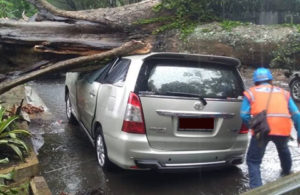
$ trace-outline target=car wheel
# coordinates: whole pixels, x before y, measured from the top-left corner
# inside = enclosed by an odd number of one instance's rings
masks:
[[[96,148],[96,152],[98,163],[103,170],[112,170],[113,165],[112,164],[108,158],[107,153],[107,148],[105,143],[104,138],[101,132],[100,131],[96,131],[98,132],[96,137],[95,144]]]
[[[73,123],[73,125],[76,121],[76,120],[73,114],[72,113],[72,106],[70,100],[68,92],[66,95],[66,112],[67,118],[69,122],[69,123]]]
[[[300,78],[297,78],[293,80],[290,86],[290,90],[292,98],[297,102],[300,102]]]

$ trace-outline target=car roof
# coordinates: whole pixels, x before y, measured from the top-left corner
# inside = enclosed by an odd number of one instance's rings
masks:
[[[239,67],[241,64],[240,60],[236,58],[230,57],[213,55],[197,54],[176,53],[169,52],[154,52],[150,53],[141,55],[135,55],[123,57],[133,60],[141,60],[143,61],[155,59],[163,59],[182,60],[189,60],[199,62],[208,62],[212,63],[223,64],[229,66]]]

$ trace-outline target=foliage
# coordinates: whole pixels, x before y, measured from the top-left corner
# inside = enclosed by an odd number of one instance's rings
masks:
[[[205,23],[213,21],[222,21],[221,25],[223,29],[229,31],[233,28],[240,25],[245,25],[245,23],[237,22],[224,19],[227,18],[231,18],[242,19],[242,15],[248,15],[253,16],[253,13],[262,11],[277,10],[281,10],[283,6],[285,10],[296,12],[300,9],[300,0],[286,0],[283,4],[282,0],[222,0],[218,1],[210,0],[162,0],[162,3],[153,8],[153,11],[158,12],[165,12],[163,11],[171,12],[172,17],[167,20],[163,17],[156,18],[151,20],[147,20],[148,23],[155,22],[162,22],[163,26],[160,27],[153,32],[158,33],[166,30],[173,29],[178,29],[181,31],[182,37],[186,37],[189,33],[193,32],[194,28],[197,24]],[[145,21],[140,21],[140,23],[145,23]]]
[[[13,169],[13,170],[6,174],[0,174],[0,194],[7,195],[20,195],[29,194],[29,183],[27,182],[20,185],[16,187],[11,187],[7,185],[5,185],[5,180],[13,180],[14,178],[15,173],[15,169]],[[8,158],[4,158],[6,159],[0,160],[0,164],[4,164],[9,162]]]
[[[295,60],[296,59],[295,57],[296,55],[300,55],[300,33],[296,33],[294,34],[289,36],[288,39],[288,43],[279,45],[277,50],[273,51],[272,56],[273,54],[273,59],[271,62],[270,66],[273,67],[282,67],[283,65],[291,70],[295,70],[296,69],[295,65],[297,64]]]
[[[16,116],[4,117],[5,112],[5,108],[1,106],[0,107],[0,148],[1,154],[3,154],[9,149],[15,153],[22,160],[24,160],[24,155],[28,153],[29,150],[27,146],[19,137],[21,135],[30,135],[30,133],[26,130],[19,129],[15,129],[15,127],[14,122],[19,118]]]
[[[165,24],[154,31],[154,33],[158,33],[166,30],[173,29],[179,29],[181,33],[181,38],[185,38],[189,34],[193,32],[195,28],[197,23],[205,23],[215,21],[222,21],[222,10],[227,9],[236,9],[234,10],[242,9],[243,6],[245,6],[245,1],[241,0],[234,0],[236,1],[228,0],[217,1],[209,0],[163,0],[162,3],[153,8],[153,11],[157,12],[166,11],[173,13],[166,21],[166,17],[161,17],[146,21],[140,21],[140,23],[148,23],[161,21]],[[221,24],[224,30],[230,30],[235,27],[243,24],[240,22],[226,20]],[[252,2],[258,2],[258,0],[249,0],[248,3]],[[243,10],[247,8],[243,7]]]
[[[6,174],[0,174],[0,180],[1,178],[0,182],[1,180],[0,185],[0,194],[6,194],[4,195],[13,194],[14,190],[11,191],[9,187],[6,184],[5,186],[4,180],[12,180],[14,176],[15,172],[15,170],[12,171]]]
[[[8,180],[12,180],[14,176],[15,172],[15,170],[12,170],[12,171],[6,174],[0,174],[0,178]]]
[[[249,23],[246,23],[238,21],[224,20],[220,23],[220,25],[223,29],[227,31],[231,31],[233,28],[244,25],[249,25]]]
[[[0,164],[4,164],[9,162],[9,160],[6,156],[6,158],[0,160]]]
[[[12,187],[5,185],[0,185],[0,194],[7,195],[23,195],[30,194],[29,182],[26,182],[16,187]]]
[[[13,5],[12,3],[5,0],[0,0],[0,17],[12,17],[13,15]]]
[[[170,29],[180,29],[183,39],[187,35],[194,31],[195,26],[199,22],[209,22],[217,19],[213,11],[210,7],[210,4],[214,1],[210,0],[163,0],[162,3],[155,7],[154,6],[154,11],[159,12],[165,10],[173,13],[167,23],[154,32],[157,33]]]
[[[300,33],[300,24],[286,23],[282,24],[280,24],[280,26],[285,27],[296,28],[298,33]]]
[[[6,174],[0,174],[0,194],[9,194],[9,192],[11,192],[9,187],[5,185],[4,180],[13,180],[15,172],[14,168],[12,171]],[[4,164],[9,162],[8,158],[6,158],[2,160],[1,159],[0,164]]]
[[[21,18],[23,12],[28,16],[32,16],[35,12],[36,14],[36,9],[29,3],[25,0],[0,0],[0,18],[6,17],[11,18]]]

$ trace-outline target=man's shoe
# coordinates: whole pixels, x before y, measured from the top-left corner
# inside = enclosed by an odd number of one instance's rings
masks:
[[[292,174],[292,171],[284,171],[282,170],[280,175],[282,176],[286,176]]]

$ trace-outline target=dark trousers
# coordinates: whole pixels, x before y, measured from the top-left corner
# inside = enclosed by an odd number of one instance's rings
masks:
[[[267,145],[269,141],[273,141],[275,143],[278,153],[281,164],[282,172],[284,174],[289,174],[292,164],[291,156],[287,143],[289,141],[289,137],[283,136],[268,136],[268,138],[262,142],[258,142],[256,138],[252,136],[248,150],[247,154],[247,158],[246,160],[248,167],[249,178],[250,188],[255,188],[261,186],[262,184],[260,168],[265,151]]]

